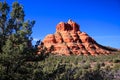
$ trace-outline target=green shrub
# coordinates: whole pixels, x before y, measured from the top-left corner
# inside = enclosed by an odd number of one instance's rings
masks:
[[[120,57],[119,59],[117,58],[116,58],[112,60],[114,61],[112,62],[116,63],[120,63]]]

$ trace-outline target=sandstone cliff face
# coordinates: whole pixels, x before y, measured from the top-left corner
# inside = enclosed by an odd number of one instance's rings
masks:
[[[97,44],[95,40],[90,37],[87,33],[83,32],[81,32],[79,28],[81,27],[76,23],[71,20],[70,19],[67,23],[61,22],[56,26],[56,32],[54,34],[50,34],[45,37],[43,41],[43,45],[47,48],[48,51],[49,49],[51,53],[61,55],[69,55],[73,54],[78,55],[82,54],[86,55],[91,54],[89,55],[105,54],[110,54],[111,52],[103,48]],[[54,49],[50,50],[50,48],[52,47]]]

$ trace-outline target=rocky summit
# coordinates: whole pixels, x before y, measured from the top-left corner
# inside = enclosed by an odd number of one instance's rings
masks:
[[[48,34],[44,39],[42,45],[44,45],[50,53],[61,55],[72,55],[70,54],[79,55],[81,54],[86,55],[91,55],[106,54],[110,54],[111,52],[110,50],[104,47],[99,44],[91,37],[86,33],[85,32],[81,32],[80,29],[80,25],[79,25],[75,22],[71,20],[70,21],[69,19],[67,23],[63,22],[58,23],[56,27],[56,32],[53,34]]]

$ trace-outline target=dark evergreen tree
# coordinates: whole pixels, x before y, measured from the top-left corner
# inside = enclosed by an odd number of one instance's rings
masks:
[[[10,8],[6,1],[3,2],[0,2],[0,80],[14,80],[16,77],[16,79],[24,75],[19,75],[23,73],[18,72],[21,70],[25,71],[21,67],[25,66],[24,64],[29,57],[32,56],[34,49],[31,43],[32,39],[32,37],[31,39],[32,28],[35,23],[35,21],[28,21],[30,20],[25,21],[25,14],[23,8],[24,7],[17,2],[14,2],[12,5],[12,9],[10,12]],[[27,67],[26,68],[27,70]]]

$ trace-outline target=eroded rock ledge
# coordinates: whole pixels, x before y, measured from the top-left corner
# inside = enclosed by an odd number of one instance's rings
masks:
[[[67,20],[69,21],[67,23],[63,22],[61,22],[58,24],[57,24],[56,28],[56,32],[53,34],[49,34],[45,37],[43,41],[43,45],[47,48],[47,50],[54,54],[63,55],[69,55],[73,54],[78,55],[82,54],[86,55],[91,54],[89,55],[105,54],[109,54],[112,52],[110,51],[106,49],[105,49],[97,43],[96,42],[95,40],[90,37],[87,33],[83,32],[80,31],[80,25],[79,25],[75,22],[71,20]],[[51,46],[54,49],[50,50]]]

